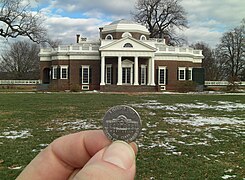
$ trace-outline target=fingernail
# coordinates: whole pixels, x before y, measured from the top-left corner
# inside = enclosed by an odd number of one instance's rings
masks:
[[[134,151],[130,145],[125,142],[121,141],[115,141],[106,149],[103,155],[103,160],[110,163],[115,165],[125,170],[131,168],[135,160],[135,155]]]

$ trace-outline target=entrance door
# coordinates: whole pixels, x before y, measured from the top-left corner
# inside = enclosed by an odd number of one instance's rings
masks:
[[[122,70],[122,83],[125,84],[132,84],[131,72],[131,68],[129,67],[123,67]]]
[[[50,68],[44,68],[43,73],[42,83],[45,84],[49,84],[50,82]]]

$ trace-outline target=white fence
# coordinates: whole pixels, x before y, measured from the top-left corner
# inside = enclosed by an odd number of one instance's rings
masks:
[[[0,85],[32,85],[41,84],[41,80],[0,80]]]
[[[226,81],[205,81],[205,85],[208,86],[226,86],[232,84],[230,82]],[[239,82],[235,82],[235,84],[237,84],[239,86],[245,86],[245,81],[241,81]]]

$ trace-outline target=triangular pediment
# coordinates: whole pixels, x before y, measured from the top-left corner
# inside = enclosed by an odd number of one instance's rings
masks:
[[[148,44],[141,41],[140,41],[128,36],[128,37],[123,38],[118,40],[115,40],[110,43],[100,47],[100,51],[136,51],[151,52],[155,52],[157,49],[154,47]]]

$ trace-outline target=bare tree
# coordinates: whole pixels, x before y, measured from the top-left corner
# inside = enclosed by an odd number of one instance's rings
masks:
[[[245,34],[245,20],[243,20],[241,25],[235,28],[234,29],[233,31],[225,33],[221,39],[221,43],[217,46],[216,51],[218,61],[222,62],[223,66],[221,67],[226,73],[226,80],[230,81],[231,82],[238,81],[241,79],[241,75],[244,70],[245,66],[245,38],[244,40]]]
[[[11,74],[11,79],[35,79],[39,78],[39,59],[38,54],[40,50],[39,45],[26,41],[18,41],[12,44],[11,43],[9,50],[6,51],[2,54],[0,63],[0,67],[3,71],[9,73],[7,74]]]
[[[41,43],[41,46],[44,48],[56,48],[60,45],[62,44],[62,40],[58,39],[52,40],[54,39],[48,38],[47,37],[46,41]]]
[[[179,4],[180,0],[138,0],[136,4],[135,9],[136,9],[134,13],[132,13],[135,20],[140,23],[146,25],[150,33],[150,37],[155,38],[162,38],[166,37],[171,41],[168,43],[180,43],[183,39],[176,36],[174,29],[176,28],[181,29],[186,28],[188,23],[186,17],[186,13],[183,7]]]
[[[205,80],[209,81],[216,80],[220,80],[220,73],[219,69],[218,64],[216,61],[215,57],[215,53],[206,43],[202,42],[199,42],[190,46],[193,47],[193,48],[202,50],[202,55],[203,53],[204,58],[202,62],[202,66],[205,70]]]
[[[43,41],[45,36],[46,36],[46,30],[43,26],[42,24],[43,20],[41,14],[39,13],[35,13],[30,11],[31,8],[29,0],[0,0],[0,36],[4,37],[5,38],[15,38],[19,36],[23,36],[27,37],[33,41],[39,43]]]

